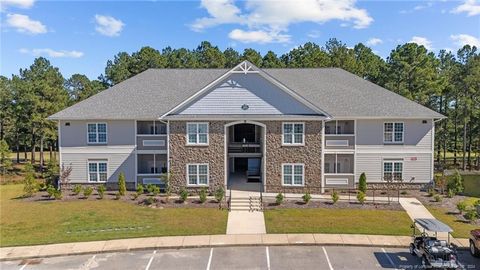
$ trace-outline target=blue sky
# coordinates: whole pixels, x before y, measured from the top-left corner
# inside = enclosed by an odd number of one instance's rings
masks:
[[[241,52],[245,48],[252,47],[264,54],[270,49],[280,55],[299,45],[312,41],[322,45],[333,36],[352,47],[357,43],[362,42],[367,44],[382,57],[386,57],[396,45],[414,41],[436,52],[441,49],[455,50],[467,43],[480,47],[480,0],[444,1],[365,1],[343,0],[295,0],[267,1],[250,0],[242,1],[220,0],[183,1],[70,1],[1,0],[0,15],[1,53],[0,74],[7,76],[18,73],[18,69],[28,67],[36,56],[45,56],[67,77],[75,73],[85,74],[92,79],[103,73],[107,61],[120,51],[133,52],[144,46],[151,46],[160,50],[167,46],[194,49],[202,40],[208,40],[223,50],[230,46]]]

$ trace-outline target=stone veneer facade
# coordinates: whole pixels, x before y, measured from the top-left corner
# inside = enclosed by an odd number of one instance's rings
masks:
[[[287,192],[306,192],[304,187],[282,187],[282,163],[304,163],[304,178],[305,188],[311,189],[311,193],[320,192],[321,180],[322,121],[305,121],[305,144],[302,146],[286,146],[282,145],[282,123],[285,121],[257,121],[266,125],[266,180],[266,192],[277,192],[283,190]],[[172,174],[171,185],[174,192],[186,187],[190,192],[194,193],[198,191],[198,187],[187,187],[186,166],[189,163],[209,163],[209,190],[213,191],[219,187],[224,187],[225,181],[225,124],[234,121],[209,121],[209,144],[205,146],[194,146],[186,145],[186,125],[187,121],[170,121],[170,151],[170,171]]]

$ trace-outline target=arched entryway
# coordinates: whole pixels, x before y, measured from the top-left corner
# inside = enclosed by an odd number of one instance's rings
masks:
[[[228,189],[250,191],[263,191],[265,180],[265,138],[266,126],[262,123],[244,120],[225,124],[225,183]]]

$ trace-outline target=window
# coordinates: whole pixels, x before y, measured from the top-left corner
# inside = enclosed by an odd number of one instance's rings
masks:
[[[384,161],[383,166],[383,173],[384,181],[392,180],[397,181],[401,181],[403,177],[403,163],[400,161]]]
[[[167,133],[167,128],[166,124],[158,121],[137,121],[137,135],[162,135]]]
[[[324,174],[354,174],[354,154],[326,153],[324,156]]]
[[[88,181],[91,182],[106,182],[107,180],[107,161],[88,161]]]
[[[209,173],[208,164],[187,164],[187,173],[188,185],[208,185],[209,179]]]
[[[303,145],[304,143],[304,123],[283,123],[283,144],[286,145]]]
[[[187,144],[194,145],[207,145],[208,143],[208,123],[187,123]]]
[[[400,122],[386,122],[388,123],[384,123],[384,142],[387,143],[403,143],[404,133],[404,123]]]
[[[282,175],[283,181],[283,185],[288,186],[303,186],[304,184],[304,164],[283,164],[282,167],[283,172]]]
[[[355,125],[354,120],[332,120],[330,121],[326,121],[325,124],[325,134],[328,135],[354,135],[354,129]]]
[[[106,143],[107,141],[107,124],[105,123],[89,123],[87,126],[88,136],[87,134],[88,139],[88,143]]]

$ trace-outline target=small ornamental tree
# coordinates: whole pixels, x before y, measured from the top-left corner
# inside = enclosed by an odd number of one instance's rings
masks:
[[[121,196],[125,196],[126,192],[126,183],[125,176],[123,172],[122,171],[119,175],[118,180],[118,194]]]
[[[357,200],[358,200],[360,204],[364,204],[364,203],[366,200],[366,196],[364,192],[360,191],[359,191],[357,195]]]
[[[35,180],[33,164],[32,166],[29,162],[25,166],[24,191],[26,197],[30,197],[33,196],[38,189],[38,186],[36,180]]]
[[[333,204],[334,204],[339,200],[339,196],[337,191],[333,191],[332,196],[331,194]]]
[[[460,214],[461,214],[467,209],[467,205],[465,201],[460,201],[462,202],[458,202],[456,206],[457,206],[457,210],[458,209]]]
[[[142,184],[138,184],[137,187],[136,192],[138,196],[142,195],[144,192],[144,186]]]
[[[368,192],[367,191],[367,183],[366,174],[364,173],[363,172],[360,176],[359,181],[358,190],[364,193]]]
[[[47,165],[47,169],[45,173],[44,172],[44,176],[47,186],[50,185],[55,185],[55,181],[59,175],[59,167],[58,162],[54,159],[53,159],[49,161]]]
[[[456,170],[455,171],[452,178],[453,185],[455,190],[457,194],[460,193],[462,193],[464,190],[463,181],[462,177],[459,172],[460,171]]]
[[[206,202],[207,198],[207,190],[204,188],[202,188],[199,193],[199,197],[200,201],[202,204]]]

